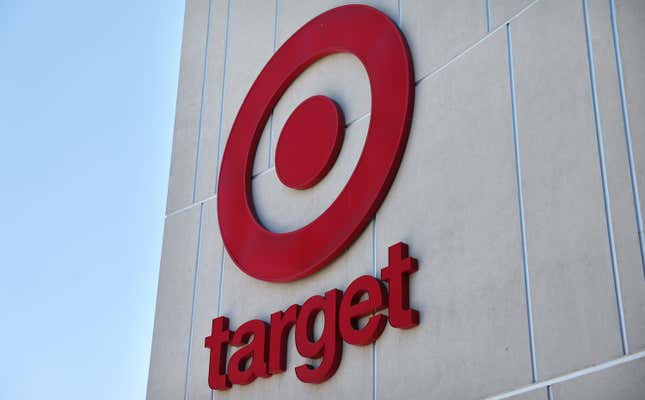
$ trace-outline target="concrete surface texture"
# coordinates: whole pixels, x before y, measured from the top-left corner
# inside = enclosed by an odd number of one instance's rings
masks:
[[[275,284],[252,279],[234,265],[223,246],[217,221],[217,173],[228,135],[245,93],[275,50],[304,23],[324,11],[347,2],[339,0],[187,0],[165,228],[148,385],[148,399],[276,398],[421,399],[644,399],[645,393],[645,271],[643,224],[645,193],[645,2],[641,0],[361,0],[387,14],[406,36],[415,65],[416,97],[410,137],[398,174],[375,218],[346,252],[321,271],[291,284]],[[315,386],[298,381],[292,368],[304,360],[293,349],[293,332],[289,339],[288,372],[214,394],[207,385],[209,352],[202,346],[215,316],[228,315],[233,329],[251,318],[267,319],[270,313],[334,288],[343,290],[357,276],[376,273],[387,264],[387,246],[402,240],[410,245],[411,255],[419,260],[419,271],[411,278],[411,304],[421,312],[421,325],[411,330],[387,329],[373,347],[345,346],[341,367],[330,380]],[[340,54],[325,57],[302,73],[279,100],[260,140],[253,168],[252,190],[259,221],[276,233],[294,230],[312,221],[329,206],[348,180],[362,150],[370,120],[370,86],[363,65],[352,55]],[[282,186],[274,170],[275,147],[284,122],[302,100],[317,93],[329,96],[342,107],[348,128],[337,162],[320,184],[303,192]]]

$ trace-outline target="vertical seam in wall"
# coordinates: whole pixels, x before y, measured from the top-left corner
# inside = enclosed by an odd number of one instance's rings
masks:
[[[615,54],[620,95],[622,116],[626,140],[627,152],[633,199],[635,210],[638,235],[641,259],[641,264],[644,280],[645,278],[645,242],[643,224],[643,220],[640,203],[639,194],[632,144],[627,102],[626,98],[624,80],[622,65],[622,58],[616,18],[615,5],[614,0],[609,0],[611,24],[614,44],[614,54]]]
[[[375,243],[376,235],[375,227],[376,223],[376,215],[372,221],[372,272],[374,277],[377,277],[376,249],[376,241]],[[372,400],[376,400],[376,340],[372,344]]]
[[[218,298],[217,313],[218,317],[221,313],[222,299],[223,281],[224,261],[224,254],[226,250],[225,249],[224,243],[222,243],[222,247],[220,261],[220,272],[218,286]]]
[[[511,28],[509,23],[506,24],[507,36],[507,42],[511,104],[513,133],[514,139],[516,170],[516,175],[520,224],[522,256],[522,263],[524,279],[526,305],[528,324],[528,329],[530,349],[532,383],[537,382],[538,376],[535,355],[534,327],[533,322],[531,294],[530,279],[528,267],[528,263],[524,211],[521,168],[516,103],[512,45]]]
[[[216,162],[215,169],[216,172],[215,177],[215,185],[214,192],[217,193],[220,164],[222,142],[223,116],[224,109],[225,87],[227,74],[228,54],[229,41],[230,19],[230,10],[231,0],[227,0],[226,23],[225,36],[225,40],[222,81],[221,90],[218,135],[218,141]]]
[[[398,21],[399,29],[402,29],[402,1],[404,0],[398,0],[397,8],[398,14]]]
[[[270,169],[272,165],[271,161],[272,147],[273,126],[274,114],[272,109],[269,122],[268,141],[268,153],[267,168]],[[277,38],[278,20],[279,4],[279,0],[275,0],[274,13],[274,23],[273,46],[273,52],[274,54],[277,48]]]
[[[490,0],[485,0],[486,12],[486,18],[487,32],[489,32],[490,34],[491,29],[490,10]]]
[[[217,302],[217,316],[219,317],[221,314],[222,301],[223,295],[222,296],[223,288],[224,262],[224,254],[226,250],[223,241],[221,244],[220,268],[218,287]],[[211,400],[214,398],[214,390],[211,390]]]
[[[205,91],[207,77],[208,55],[210,30],[211,18],[211,10],[212,0],[208,0],[208,10],[206,32],[204,57],[203,66],[202,83],[200,101],[200,106],[198,120],[198,131],[195,154],[194,181],[192,197],[192,203],[195,203],[198,178],[198,169],[199,163],[201,142],[203,118]]]
[[[587,0],[582,0],[583,12],[589,69],[591,91],[595,126],[602,185],[605,214],[612,270],[619,322],[619,324],[623,354],[628,354],[628,344],[626,334],[623,308],[621,287],[617,263],[613,225],[613,221],[606,169],[606,165],[604,153],[604,143],[598,103],[598,97],[596,84],[594,60],[588,12],[588,5]]]
[[[184,400],[188,398],[189,375],[193,338],[193,328],[196,304],[196,294],[198,282],[198,275],[200,254],[202,226],[203,218],[203,205],[201,203],[200,208],[196,251],[195,262],[195,266],[193,286],[192,296],[191,315],[189,329],[188,348],[186,360],[184,393]]]

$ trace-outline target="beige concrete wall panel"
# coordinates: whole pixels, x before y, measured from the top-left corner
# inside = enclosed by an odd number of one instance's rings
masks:
[[[638,233],[635,204],[630,176],[627,145],[623,120],[619,84],[613,37],[609,2],[602,0],[588,0],[588,15],[595,72],[598,108],[606,168],[607,184],[611,208],[613,231],[616,253],[616,262],[622,296],[627,341],[632,352],[645,347],[645,308],[645,285]]]
[[[187,0],[185,9],[179,80],[175,116],[175,122],[168,189],[167,206],[167,214],[190,204],[193,198],[196,153],[199,127],[199,117],[202,93],[203,70],[206,41],[206,33],[208,21],[208,0]]]
[[[622,234],[627,237],[625,245],[630,248],[618,254],[625,258],[621,265],[627,332],[631,352],[645,348],[645,314],[641,311],[645,309],[645,277],[642,264],[639,272],[637,257],[633,249],[633,229],[641,229],[641,235],[645,235],[642,231],[644,222],[642,214],[645,208],[645,111],[645,54],[645,1],[615,1],[616,23],[620,44],[621,59],[624,77],[624,85],[634,166],[634,170],[639,197],[639,201],[630,205],[626,200],[614,208],[621,218],[621,225],[615,228],[623,230]],[[623,195],[631,192],[621,180],[614,192],[624,191]],[[635,210],[634,204],[640,208],[640,222]],[[616,165],[623,173],[624,163],[620,163]],[[623,136],[622,144],[624,145],[625,131],[615,134]],[[636,224],[636,228],[630,220],[631,218]],[[645,245],[641,241],[640,246]]]
[[[407,38],[414,61],[416,79],[426,76],[461,53],[487,34],[486,2],[478,0],[458,0],[454,1],[432,0],[421,0],[407,1],[403,0],[401,4],[401,27]]]
[[[548,400],[547,389],[545,388],[541,388],[529,392],[514,396],[510,397],[509,400]]]
[[[618,33],[620,40],[621,57],[624,77],[625,94],[627,101],[635,167],[639,186],[642,192],[645,187],[645,111],[645,72],[645,44],[642,39],[645,35],[645,2],[638,0],[617,0],[615,4]],[[645,195],[640,195],[640,206],[641,210],[645,209]]]
[[[540,379],[552,377],[616,357],[622,353],[618,317],[604,207],[602,185],[594,121],[582,2],[543,1],[532,7],[511,24],[514,59],[520,153],[523,182],[528,261],[532,290],[537,370]]]
[[[147,400],[179,399],[184,397],[187,354],[188,350],[192,309],[192,302],[200,217],[200,207],[194,207],[186,211],[166,218],[155,313],[155,318],[148,383]]]
[[[198,263],[197,282],[195,286],[194,303],[194,312],[192,326],[191,353],[188,372],[187,399],[192,400],[211,400],[211,390],[208,385],[208,375],[210,351],[204,347],[205,338],[211,334],[211,320],[217,317],[219,294],[220,274],[222,266],[222,245],[217,216],[217,205],[215,198],[204,203],[201,230]]]
[[[553,388],[554,399],[579,400],[603,400],[607,399],[634,400],[642,400],[645,393],[645,359],[642,358],[637,360],[626,363],[607,369],[557,384]]]
[[[489,0],[490,24],[491,29],[494,29],[511,18],[530,5],[534,0]]]
[[[397,177],[376,219],[376,250],[378,267],[387,265],[387,246],[402,240],[410,245],[411,255],[419,259],[419,270],[411,279],[411,303],[421,314],[421,325],[407,331],[389,329],[376,345],[377,399],[406,398],[410,399],[447,398],[461,399],[480,398],[529,384],[531,380],[530,351],[524,287],[507,53],[505,31],[498,31],[479,46],[441,72],[418,85],[410,139]]]
[[[273,53],[275,25],[275,2],[264,0],[233,0],[230,5],[229,28],[229,44],[227,52],[227,67],[224,85],[224,110],[223,115],[220,148],[220,161],[234,121],[239,109],[251,86]],[[257,148],[253,170],[255,175],[267,169],[268,165],[269,135],[269,123],[267,123]]]
[[[224,145],[219,143],[222,92],[223,80],[227,51],[227,24],[228,0],[211,0],[208,43],[202,112],[201,129],[199,144],[199,156],[197,162],[197,172],[195,192],[195,200],[200,201],[215,194],[216,175],[218,171],[218,159],[219,147]]]

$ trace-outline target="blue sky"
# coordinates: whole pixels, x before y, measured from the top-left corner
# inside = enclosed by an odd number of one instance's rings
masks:
[[[147,378],[173,126],[183,15],[183,1],[115,0],[98,2],[83,0],[0,0],[0,207],[2,214],[0,225],[0,399],[144,399]]]

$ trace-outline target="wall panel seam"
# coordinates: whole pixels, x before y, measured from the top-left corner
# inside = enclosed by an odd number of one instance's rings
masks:
[[[645,280],[645,242],[643,224],[643,218],[640,203],[639,192],[636,174],[636,169],[634,160],[627,101],[625,91],[624,78],[622,64],[622,58],[616,17],[615,4],[614,0],[609,0],[611,25],[614,45],[614,52],[617,68],[617,76],[619,87],[622,117],[623,121],[626,143],[632,193],[635,211],[641,259],[641,266],[643,274]]]
[[[176,210],[166,215],[166,219],[173,216],[189,210],[193,208],[194,207],[198,206],[216,198],[218,196],[215,194],[211,196],[210,196],[191,204],[184,207]]]
[[[511,108],[516,171],[516,180],[518,199],[518,204],[520,227],[522,262],[526,308],[528,327],[530,357],[531,361],[531,375],[533,383],[537,382],[538,376],[536,361],[534,328],[532,306],[532,297],[528,264],[526,232],[522,180],[520,151],[515,86],[512,45],[511,25],[507,22],[506,27],[510,93],[511,99]]]
[[[518,395],[530,392],[539,389],[546,388],[550,386],[602,371],[637,360],[645,358],[645,351],[640,351],[642,352],[635,353],[604,362],[593,366],[578,370],[540,382],[499,394],[488,397],[486,400],[497,400],[508,399]]]
[[[224,109],[225,89],[227,73],[229,40],[230,22],[230,12],[231,0],[227,0],[226,22],[224,54],[222,80],[220,102],[219,119],[217,152],[215,170],[215,185],[214,192],[217,193],[218,189],[218,183],[220,164],[222,141],[223,117]]]
[[[468,53],[482,43],[499,30],[504,29],[504,25],[517,18],[541,0],[534,0],[516,14],[508,18],[507,20],[492,31],[490,31],[485,35],[469,46],[464,50],[450,59],[444,64],[438,67],[434,70],[423,76],[415,80],[415,86],[417,86],[423,81],[436,75]],[[371,115],[371,112],[367,112],[358,117],[347,122],[345,126],[346,128],[355,123]],[[402,0],[399,0],[399,28],[402,28],[403,24],[402,17]],[[260,172],[252,177],[256,177],[267,172],[269,170],[273,168],[271,165],[269,168]]]
[[[506,24],[518,17],[541,0],[534,0],[517,14],[508,19],[506,23],[499,26],[465,50],[437,69],[421,77],[414,82],[416,88],[424,81],[438,74],[450,65],[455,62],[494,34],[500,29],[504,29]],[[221,140],[222,136],[222,120],[224,100],[224,82],[226,79],[226,73],[228,41],[228,27],[229,13],[227,10],[226,25],[226,44],[224,48],[224,76],[222,80],[222,99],[220,103],[220,121],[217,160],[217,169],[216,180],[219,175],[219,168],[220,150],[222,146]],[[166,218],[188,210],[214,198],[217,197],[217,179],[215,182],[215,194],[167,214]],[[370,116],[371,112],[366,113],[344,124],[346,129],[352,125]],[[272,166],[252,176],[254,179],[261,176],[273,170],[276,166]],[[230,10],[230,0],[228,0],[229,8]]]
[[[472,44],[460,53],[452,58],[446,63],[436,69],[425,75],[416,80],[415,83],[417,85],[423,81],[432,77],[437,74],[462,57],[471,51],[482,43],[498,31],[505,28],[505,26],[522,15],[528,10],[541,0],[534,0],[524,8],[514,15],[510,17],[496,28],[482,37],[474,43]]]
[[[224,69],[222,83],[220,107],[220,115],[218,139],[218,147],[216,171],[215,184],[215,195],[191,204],[167,214],[166,217],[180,213],[211,199],[216,196],[218,182],[222,144],[223,114],[225,91],[225,84],[228,62],[227,58],[229,38],[229,28],[230,0],[228,0],[227,13],[225,48],[224,51]],[[517,18],[541,0],[535,0],[505,22],[486,35],[444,64],[433,71],[415,81],[415,86],[417,86],[422,82],[436,75],[453,63],[468,53],[499,30],[504,28],[506,24]],[[359,121],[370,116],[371,112],[368,112],[346,123],[346,128]],[[260,176],[272,170],[275,166],[272,166],[254,175],[253,178]],[[402,26],[402,15],[400,21],[400,26]]]
[[[272,110],[269,121],[268,142],[268,152],[267,169],[270,169],[272,165],[271,159],[272,149],[273,124],[274,120],[274,114]],[[275,54],[277,47],[277,40],[278,20],[279,4],[279,0],[275,0],[274,11],[274,22],[273,45],[273,50],[272,54]]]
[[[372,230],[371,234],[372,246],[372,272],[374,277],[378,278],[377,274],[376,249],[376,232],[375,228],[376,222],[376,214],[372,221]],[[372,400],[376,400],[376,340],[372,344]]]
[[[605,220],[607,227],[607,231],[612,271],[621,339],[621,343],[623,354],[628,354],[629,350],[626,334],[624,314],[623,310],[622,295],[619,273],[617,267],[617,263],[613,225],[613,221],[606,169],[606,164],[604,152],[604,143],[598,103],[598,96],[596,82],[593,51],[591,36],[591,30],[588,12],[588,4],[587,0],[582,0],[582,8],[584,20],[588,62],[592,101],[600,170],[604,204]]]
[[[208,0],[208,10],[206,32],[204,56],[202,76],[202,83],[200,99],[200,104],[198,120],[198,127],[195,154],[194,179],[193,185],[192,202],[195,203],[198,178],[199,163],[203,121],[204,102],[205,94],[205,89],[207,77],[207,73],[209,42],[211,19],[211,14],[212,0]]]
[[[196,294],[198,282],[199,261],[200,257],[201,240],[203,217],[203,203],[200,207],[199,220],[197,238],[195,261],[195,265],[193,285],[191,309],[191,314],[189,327],[188,346],[186,361],[184,392],[184,400],[187,400],[188,394],[190,364],[193,341],[193,330],[195,313],[196,303]]]
[[[224,244],[222,240],[221,249],[220,263],[219,280],[218,284],[217,305],[217,314],[218,318],[221,314],[222,301],[223,297],[222,295],[224,283],[223,284],[224,278],[224,257],[226,250]],[[215,398],[214,397],[214,392],[215,391],[211,390],[211,399]]]

